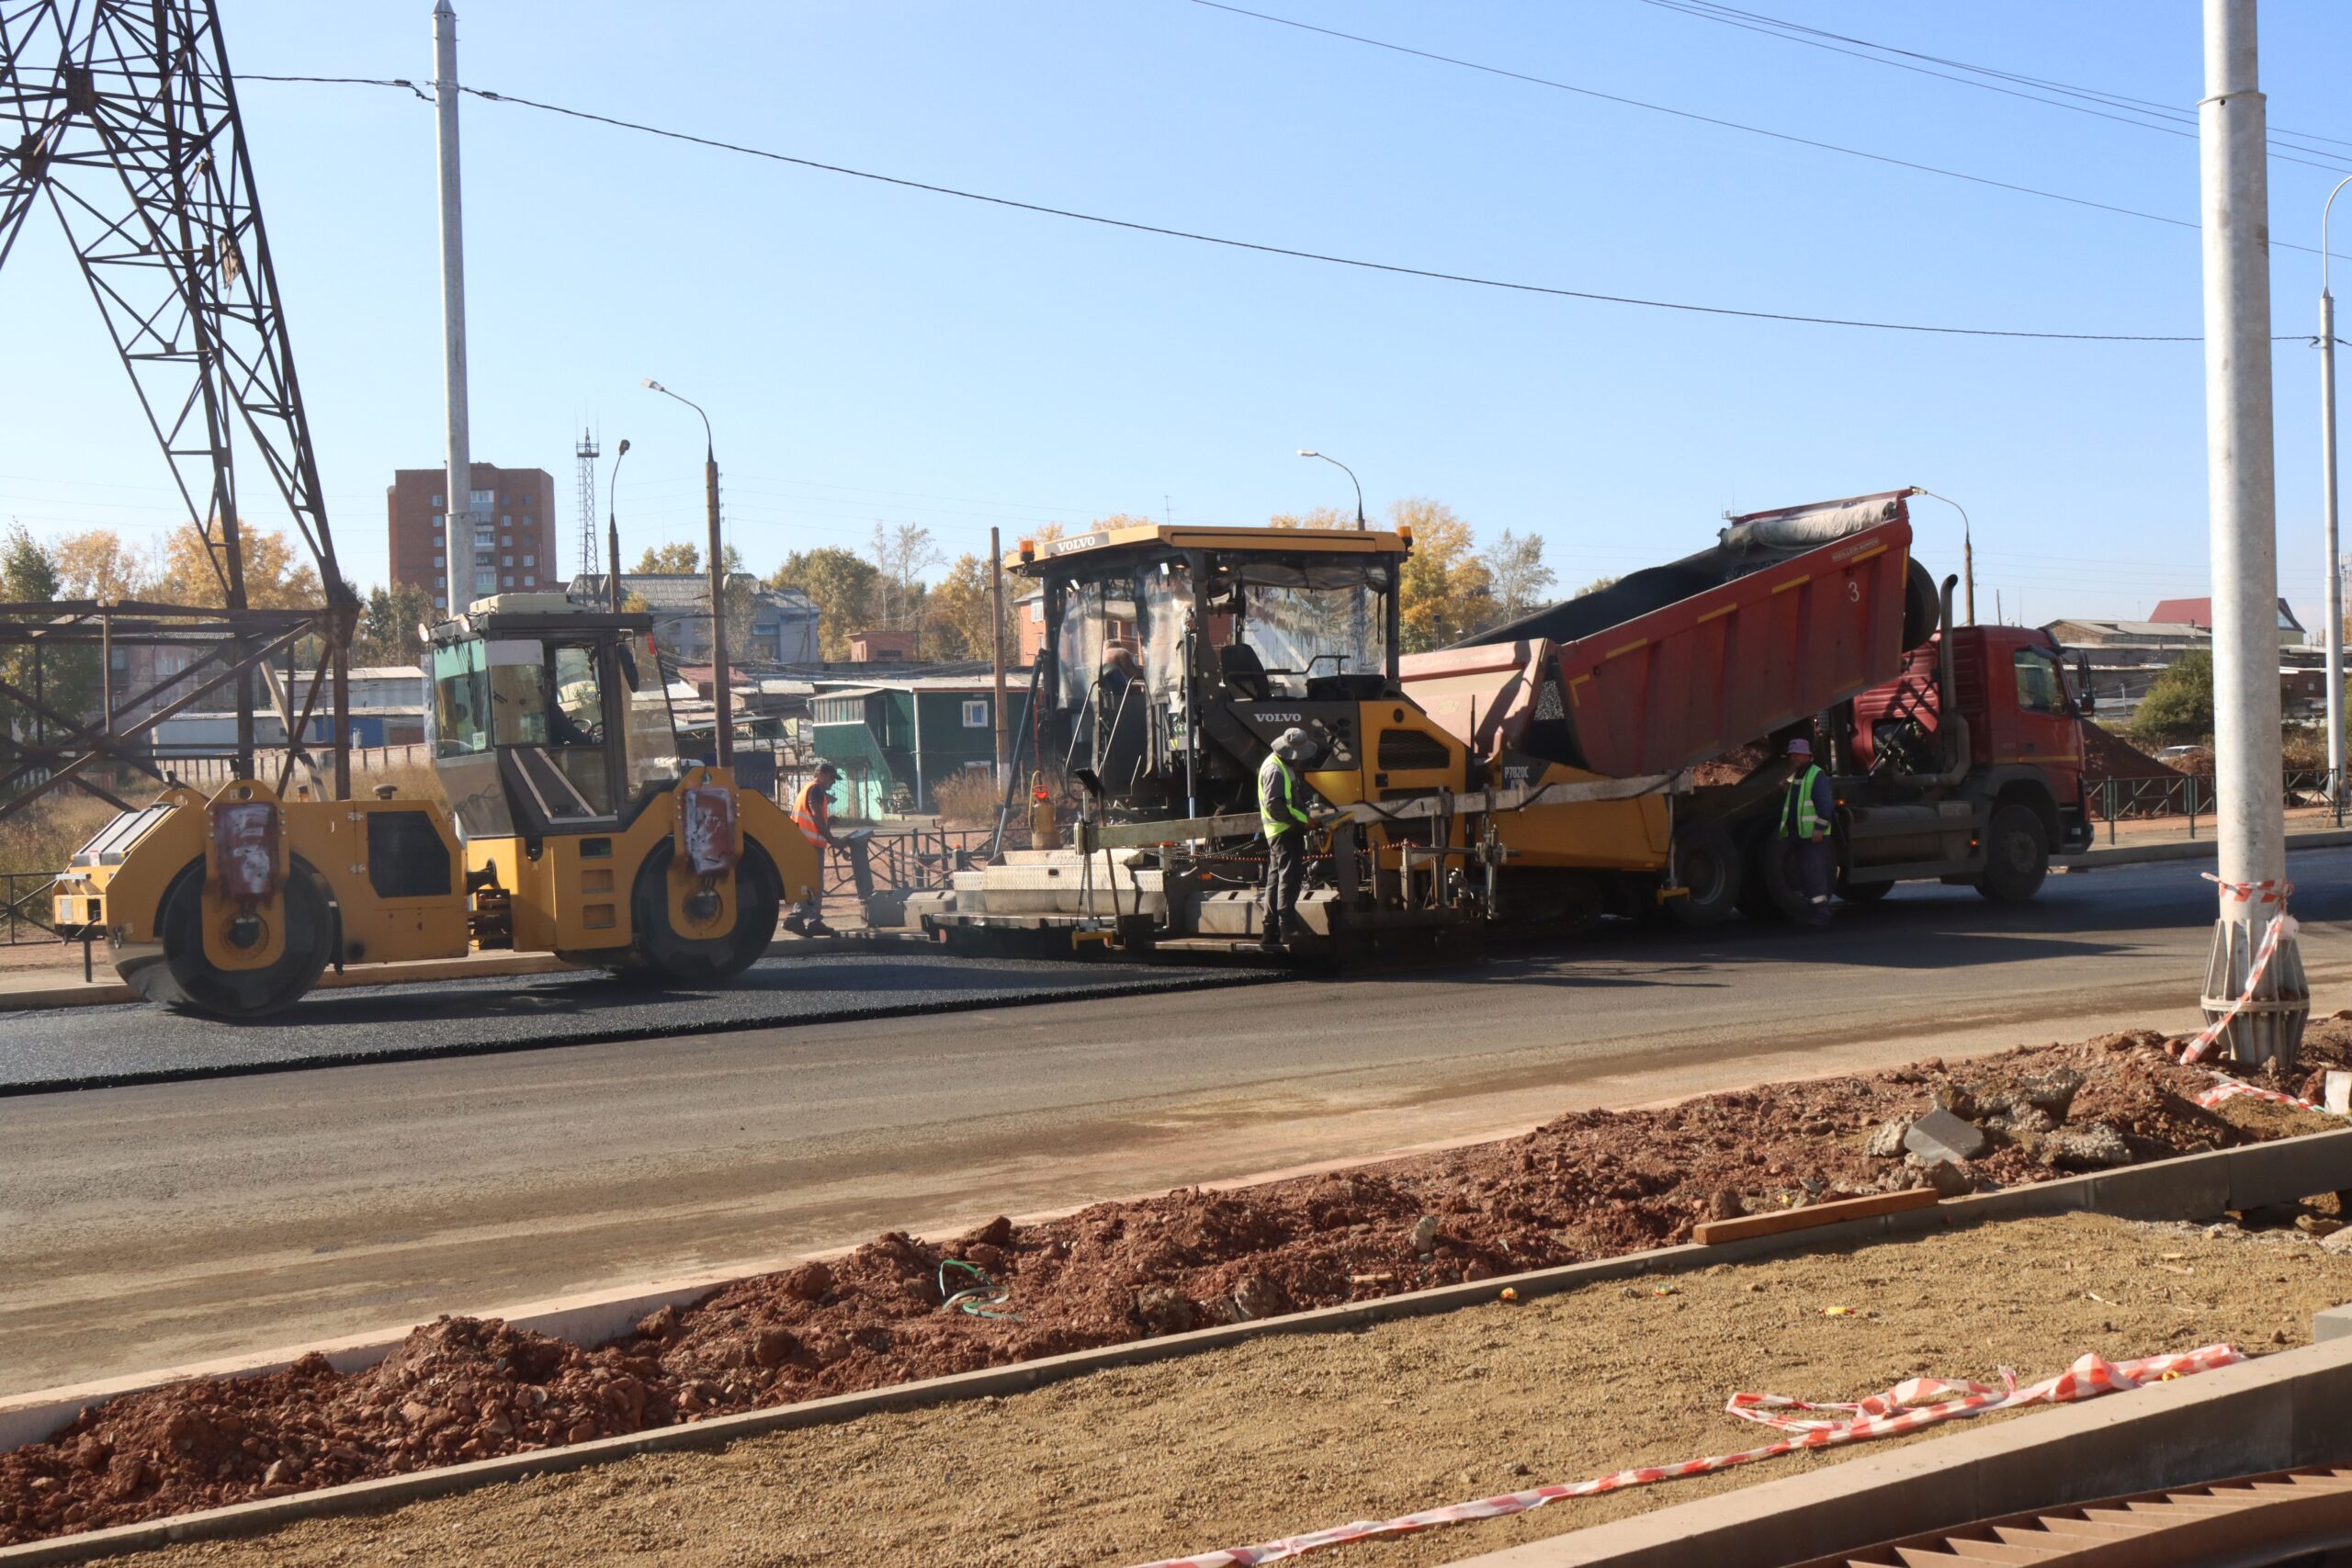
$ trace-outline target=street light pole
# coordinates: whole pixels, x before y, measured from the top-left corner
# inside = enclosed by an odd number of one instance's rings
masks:
[[[2323,486],[2326,571],[2324,649],[2329,801],[2338,803],[2344,780],[2345,739],[2343,710],[2343,589],[2339,543],[2334,314],[2328,256],[2329,220],[2335,197],[2352,179],[2348,175],[2333,188],[2323,208],[2322,240],[2323,287],[2320,300],[2320,338],[2322,392]]]
[[[1964,591],[1963,612],[1966,623],[1972,626],[1975,624],[1975,608],[1973,595],[1975,583],[1973,562],[1973,534],[1971,521],[1967,513],[1958,502],[1923,487],[1914,486],[1916,492],[1951,505],[1961,515],[1963,526],[1963,576]]]
[[[2213,627],[2219,909],[2201,1005],[2220,1043],[2240,1064],[2292,1066],[2310,1006],[2302,969],[2285,905],[2280,692],[2278,678],[2278,612],[2265,97],[2259,90],[2256,0],[2204,0],[2206,91],[2199,105],[2200,198]],[[2255,964],[2267,939],[2278,943],[2256,984]]]
[[[1296,454],[1302,457],[1317,458],[1340,468],[1350,478],[1355,491],[1356,502],[1356,531],[1365,531],[1367,526],[1364,514],[1361,485],[1351,469],[1339,460],[1331,458],[1317,450],[1301,448]]]
[[[608,602],[610,610],[617,615],[623,608],[624,597],[621,577],[621,558],[616,523],[616,490],[618,467],[630,449],[630,442],[624,437],[619,443],[607,490],[608,512],[607,544],[608,570]]]
[[[705,472],[708,536],[708,578],[712,629],[715,766],[731,768],[732,751],[729,660],[725,614],[725,590],[718,468],[715,457],[715,442],[706,410],[648,377],[642,385],[684,403],[695,411],[705,423],[707,442]]]
[[[469,603],[478,546],[471,500],[459,142],[459,89],[457,61],[457,24],[450,0],[436,0],[434,19],[438,168],[439,227],[445,359],[446,505],[445,523],[447,616],[453,619],[464,614]]]

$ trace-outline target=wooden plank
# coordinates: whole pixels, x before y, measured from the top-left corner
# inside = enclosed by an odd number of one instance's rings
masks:
[[[1845,1221],[1931,1206],[1939,1201],[1937,1192],[1930,1186],[1733,1219],[1702,1222],[1693,1229],[1692,1239],[1696,1245],[1706,1246],[1826,1225]]]

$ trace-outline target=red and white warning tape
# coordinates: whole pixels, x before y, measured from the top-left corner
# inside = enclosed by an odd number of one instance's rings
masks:
[[[2282,941],[2294,935],[2299,926],[2284,907],[2293,885],[2281,879],[2243,884],[2226,882],[2208,872],[2203,877],[2219,885],[2224,896],[2241,902],[2277,903],[2279,910],[2268,922],[2241,993],[2220,1017],[2211,1022],[2183,1048],[2180,1058],[2183,1063],[2197,1063],[2211,1050],[2224,1030],[2253,999],[2261,980]]]
[[[1235,1547],[1145,1564],[1141,1568],[1253,1568],[1350,1541],[1419,1531],[1435,1526],[1510,1516],[1564,1500],[1710,1472],[1803,1450],[1827,1448],[1908,1432],[1947,1420],[2034,1404],[2074,1402],[2227,1366],[2244,1359],[2232,1346],[2218,1344],[2194,1350],[2113,1363],[2086,1353],[2066,1371],[2020,1390],[2005,1368],[2003,1390],[1972,1382],[1928,1378],[1912,1379],[1856,1404],[1809,1403],[1774,1394],[1735,1393],[1725,1407],[1730,1415],[1793,1434],[1759,1448],[1665,1466],[1637,1468],[1578,1483],[1551,1485],[1439,1507],[1383,1521],[1363,1521],[1253,1545]],[[1780,1413],[1797,1410],[1836,1412],[1839,1419],[1812,1419]]]

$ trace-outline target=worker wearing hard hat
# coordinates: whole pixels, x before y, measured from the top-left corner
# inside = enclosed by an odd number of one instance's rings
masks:
[[[1304,728],[1292,727],[1276,738],[1259,773],[1259,800],[1268,858],[1261,899],[1261,948],[1272,953],[1285,951],[1285,938],[1301,929],[1295,908],[1303,884],[1306,861],[1305,830],[1311,820],[1305,803],[1306,795],[1295,767],[1315,754],[1318,747]]]
[[[1789,843],[1789,862],[1793,879],[1805,903],[1807,924],[1821,925],[1830,920],[1836,855],[1831,835],[1835,818],[1835,799],[1828,775],[1813,761],[1811,742],[1800,737],[1789,742],[1787,752],[1793,767],[1778,821],[1778,835]]]
[[[840,774],[831,761],[820,759],[809,778],[795,792],[791,816],[806,838],[819,849],[842,847],[832,829],[830,809],[830,794]],[[821,920],[822,889],[822,857],[820,853],[818,886],[810,889],[810,897],[783,920],[784,929],[803,936],[830,936],[836,933]]]

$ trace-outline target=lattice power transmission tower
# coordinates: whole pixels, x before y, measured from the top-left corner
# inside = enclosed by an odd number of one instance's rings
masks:
[[[600,455],[600,443],[592,432],[584,429],[576,446],[578,509],[578,574],[583,578],[597,570],[595,526],[596,501],[595,462]]]
[[[324,687],[333,686],[337,794],[347,794],[345,656],[356,608],[338,567],[214,0],[0,0],[0,265],[36,204],[55,213],[168,464],[217,583],[220,607],[152,604],[0,604],[0,647],[32,648],[34,669],[74,649],[149,642],[185,644],[198,652],[190,670],[141,693],[107,690],[98,721],[56,712],[41,694],[0,680],[0,695],[29,716],[30,739],[0,724],[0,818],[68,779],[113,799],[81,774],[100,760],[157,772],[141,737],[157,722],[228,685],[236,694],[240,772],[253,771],[254,671],[263,671],[288,733],[288,768]],[[328,603],[314,611],[248,609],[233,448],[238,435],[288,510],[318,572]],[[321,652],[306,696],[270,663],[307,643]]]

